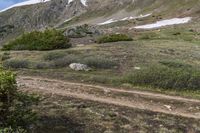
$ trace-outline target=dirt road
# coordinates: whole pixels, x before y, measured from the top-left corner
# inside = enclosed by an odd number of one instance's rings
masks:
[[[135,108],[145,110],[162,113],[185,117],[190,118],[200,119],[200,100],[190,99],[185,98],[176,96],[172,96],[161,94],[159,94],[134,90],[128,90],[113,88],[108,88],[108,87],[92,85],[79,83],[74,83],[57,80],[48,79],[37,77],[26,77],[20,76],[16,79],[21,90],[30,92],[34,92],[44,94],[48,94],[57,95],[76,98],[84,100],[89,100],[94,102],[110,104],[121,106],[129,107],[134,109]]]

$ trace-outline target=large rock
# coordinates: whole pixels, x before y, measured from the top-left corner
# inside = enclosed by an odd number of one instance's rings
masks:
[[[73,70],[78,71],[87,71],[91,70],[87,65],[78,63],[73,63],[68,66]]]
[[[95,27],[96,26],[92,26],[85,24],[83,25],[74,27],[66,29],[64,33],[64,35],[72,38],[80,38],[88,36],[93,36],[102,34],[100,33],[102,32]]]

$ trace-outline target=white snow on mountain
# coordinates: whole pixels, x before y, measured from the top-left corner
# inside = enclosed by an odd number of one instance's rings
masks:
[[[87,0],[81,0],[81,3],[85,6],[87,6]]]
[[[115,19],[113,18],[101,23],[96,24],[98,25],[104,25],[116,22],[121,21],[131,20],[134,19],[147,17],[151,15],[152,14],[147,14],[145,15],[135,16],[131,16],[119,19]]]
[[[165,26],[174,25],[188,23],[190,20],[191,22],[192,17],[186,17],[184,18],[176,18],[170,19],[159,21],[158,21],[155,23],[149,24],[138,26],[131,28],[129,29],[134,29],[132,28],[139,29],[152,29],[161,27]]]
[[[96,25],[104,25],[112,23],[119,21],[120,20],[116,20],[110,19],[106,21],[98,24]]]
[[[68,0],[68,4],[69,4],[75,0]]]
[[[1,12],[3,12],[15,7],[19,7],[22,6],[35,4],[42,3],[50,1],[51,0],[30,0],[26,1],[19,3],[13,5],[0,11]]]
[[[63,22],[67,22],[73,19],[75,17],[72,17],[67,19]]]
[[[80,0],[81,3],[85,6],[87,6],[87,0]],[[69,4],[75,0],[68,0],[68,4]]]
[[[144,18],[150,16],[152,14],[145,14],[147,15],[142,15],[134,17],[135,16],[126,17],[120,20],[122,20],[122,21],[135,19],[142,18]]]

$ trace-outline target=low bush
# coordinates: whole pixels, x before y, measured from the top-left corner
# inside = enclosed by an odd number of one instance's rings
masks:
[[[89,67],[103,69],[108,69],[112,68],[116,66],[118,66],[118,64],[114,61],[108,59],[97,57],[87,57],[89,58],[85,58],[82,62],[83,63],[89,66]]]
[[[10,59],[10,53],[6,52],[2,54],[1,57],[1,61],[4,61]]]
[[[34,124],[37,119],[36,114],[32,111],[31,106],[37,104],[39,99],[36,97],[32,95],[27,95],[18,91],[16,83],[16,75],[9,71],[6,71],[2,69],[0,69],[0,117],[0,132],[3,133],[23,133],[30,132],[30,126]]]
[[[109,35],[105,35],[101,37],[100,37],[95,41],[98,43],[104,43],[111,42],[126,41],[130,41],[134,40],[130,37],[124,34],[111,34]]]
[[[45,54],[43,58],[44,58],[45,61],[51,61],[59,59],[64,57],[66,55],[64,53],[56,52],[53,52]]]
[[[55,60],[51,63],[51,67],[54,68],[59,68],[68,67],[71,63],[78,62],[79,62],[78,58],[73,56],[66,56],[66,57]]]
[[[193,67],[191,65],[182,63],[183,62],[175,61],[170,61],[164,60],[166,61],[160,61],[159,63],[168,67],[175,68],[186,68]]]
[[[70,43],[68,38],[64,36],[62,32],[54,29],[48,29],[42,32],[38,31],[34,31],[29,33],[24,33],[23,35],[3,46],[3,50],[47,50],[62,49],[71,47]]]
[[[11,69],[10,68],[14,69],[25,68],[29,68],[29,66],[30,62],[26,60],[10,59],[12,60],[7,60],[3,62],[3,67],[7,69]]]
[[[51,65],[48,63],[42,62],[38,62],[40,63],[36,63],[35,66],[36,69],[46,69],[51,68]]]
[[[128,83],[135,84],[133,85],[149,86],[167,89],[200,89],[200,70],[195,69],[190,67],[188,68],[173,68],[162,66],[154,66],[136,72],[132,74],[131,74],[125,78],[125,82]]]

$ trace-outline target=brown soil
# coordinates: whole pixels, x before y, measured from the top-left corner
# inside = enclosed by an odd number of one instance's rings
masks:
[[[167,95],[141,91],[133,90],[127,90],[114,88],[110,88],[102,86],[93,85],[78,83],[64,82],[66,81],[48,79],[44,78],[36,77],[28,77],[20,76],[17,78],[18,84],[23,91],[40,93],[41,94],[45,94],[58,95],[66,97],[70,97],[88,101],[88,100],[94,102],[108,104],[123,107],[127,107],[135,109],[140,109],[155,112],[190,118],[200,119],[200,100],[191,99],[175,96],[171,96]]]

